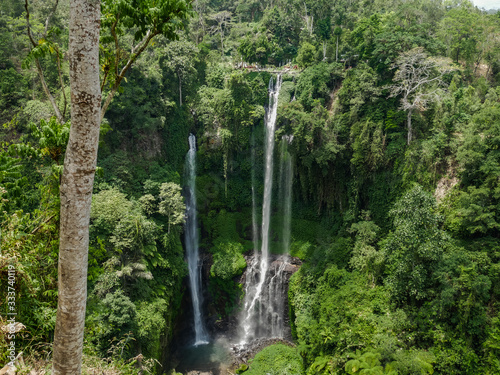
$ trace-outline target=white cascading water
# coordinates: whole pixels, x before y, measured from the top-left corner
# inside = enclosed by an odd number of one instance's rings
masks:
[[[277,259],[274,269],[274,274],[269,283],[268,290],[270,309],[272,312],[270,325],[271,331],[271,337],[283,338],[285,335],[285,326],[284,322],[285,308],[285,299],[287,294],[285,269],[290,264],[289,253],[291,238],[291,230],[292,176],[292,159],[287,147],[293,141],[293,135],[286,135],[282,137],[280,155],[279,197],[280,201],[280,209],[283,220],[281,243],[282,247],[282,255]]]
[[[258,224],[257,211],[257,204],[255,188],[256,183],[255,182],[256,179],[254,166],[256,165],[255,144],[255,137],[252,131],[251,142],[251,160],[252,166],[251,170],[252,194],[252,232],[253,248],[256,249],[258,248],[259,238]]]
[[[196,139],[194,135],[190,133],[189,140],[189,151],[187,152],[185,173],[187,181],[186,208],[185,240],[186,252],[189,273],[190,287],[193,307],[195,336],[195,346],[199,345],[208,344],[209,337],[205,328],[202,315],[202,311],[203,297],[201,291],[201,268],[199,262],[199,249],[198,230],[196,200],[196,185],[195,181],[196,175]]]
[[[285,315],[284,306],[285,308],[286,288],[285,270],[288,263],[288,255],[283,255],[278,258],[273,270],[274,274],[269,282],[267,294],[267,319],[269,327],[268,331],[268,335],[273,338],[283,338],[285,333],[284,315]]]
[[[275,312],[269,304],[269,297],[267,293],[263,293],[264,285],[269,267],[269,233],[271,213],[271,205],[273,178],[273,164],[274,144],[275,126],[277,117],[278,101],[279,93],[281,86],[281,76],[278,75],[275,86],[272,77],[269,83],[269,107],[266,112],[265,123],[266,130],[265,153],[264,194],[263,200],[261,236],[261,252],[259,257],[256,252],[252,264],[249,265],[246,273],[244,313],[245,315],[242,323],[243,331],[242,343],[246,343],[251,339],[258,337],[261,330],[268,332],[268,328],[261,326],[270,324],[269,320],[273,321],[278,320],[273,318]]]
[[[282,238],[283,254],[287,254],[289,251],[291,239],[291,226],[292,180],[293,174],[292,157],[288,150],[288,146],[293,142],[293,135],[285,135],[282,137],[280,159],[280,196],[282,199],[283,204],[282,208],[283,222],[283,234]]]

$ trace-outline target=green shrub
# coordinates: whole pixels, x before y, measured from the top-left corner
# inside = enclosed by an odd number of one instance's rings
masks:
[[[236,374],[240,374],[246,372],[248,369],[249,368],[248,365],[244,364],[243,364],[236,370]]]
[[[296,349],[282,344],[276,344],[267,347],[257,354],[251,363],[249,371],[244,374],[250,375],[261,375],[265,374],[276,375],[299,375],[304,373],[302,365],[302,360]]]
[[[230,280],[236,276],[241,275],[246,266],[246,261],[242,255],[243,247],[240,243],[226,241],[228,242],[222,242],[217,245],[214,250],[213,260],[213,264],[211,268],[211,276],[220,278],[224,280]]]
[[[167,301],[162,299],[158,299],[151,302],[141,302],[137,311],[137,319],[138,331],[137,335],[141,343],[141,346],[145,355],[149,357],[158,358],[160,357],[160,336],[165,332],[167,324],[164,317],[167,313],[169,307]]]
[[[236,242],[225,241],[220,243],[212,249],[213,254],[213,264],[210,271],[210,291],[212,295],[219,315],[227,315],[231,313],[236,306],[243,286],[232,279],[242,274],[246,266],[246,262],[242,254],[244,248],[240,243]]]

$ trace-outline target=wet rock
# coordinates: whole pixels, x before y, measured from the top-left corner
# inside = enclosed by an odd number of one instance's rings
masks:
[[[265,275],[262,275],[261,261],[258,255],[246,256],[247,267],[240,282],[244,285],[245,297],[245,304],[243,310],[243,316],[240,316],[240,338],[246,341],[258,338],[264,338],[277,337],[291,340],[290,320],[288,314],[288,286],[290,277],[298,270],[301,263],[300,259],[284,255],[269,254],[268,264]]]

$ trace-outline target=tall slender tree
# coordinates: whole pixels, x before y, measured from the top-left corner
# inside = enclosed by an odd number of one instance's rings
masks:
[[[71,104],[71,126],[60,190],[61,201],[60,222],[60,239],[58,273],[58,303],[53,351],[53,374],[81,374],[81,364],[87,292],[87,273],[90,213],[92,190],[96,166],[101,113],[101,93],[99,75],[100,0],[71,0],[70,5],[69,38],[69,47],[68,54],[70,70]]]
[[[116,27],[119,19],[126,19],[129,26],[141,26],[134,36],[142,41],[125,65],[119,72],[117,60],[112,86],[101,111],[101,92],[99,50],[101,14],[101,0],[70,0],[69,40],[68,55],[70,71],[71,105],[71,128],[64,161],[64,169],[61,182],[60,241],[58,271],[58,304],[54,342],[53,374],[80,374],[83,345],[83,339],[87,293],[87,278],[90,210],[93,184],[96,167],[100,124],[104,112],[126,71],[155,35],[162,34],[171,39],[177,39],[176,31],[184,26],[178,21],[187,18],[191,5],[181,0],[173,2],[169,1],[134,0],[126,4],[119,2],[123,8],[116,7],[111,28],[113,36],[117,35]],[[141,15],[133,11],[143,5]],[[109,6],[111,1],[104,1]]]
[[[196,71],[195,66],[198,50],[194,43],[184,40],[179,41],[175,41],[168,44],[165,49],[165,58],[161,60],[166,67],[177,75],[179,91],[179,106],[182,106],[183,102],[182,88],[183,84],[189,81],[190,77],[195,75]]]

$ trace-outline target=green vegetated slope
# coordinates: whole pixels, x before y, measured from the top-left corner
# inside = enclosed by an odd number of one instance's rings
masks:
[[[480,11],[467,2],[403,1],[197,1],[193,2],[194,13],[177,42],[158,38],[130,68],[103,121],[90,227],[88,307],[86,330],[86,370],[110,368],[96,358],[108,358],[120,372],[135,372],[142,368],[163,372],[152,360],[164,361],[180,311],[186,268],[183,258],[182,239],[184,203],[181,193],[188,134],[197,135],[197,190],[202,250],[210,255],[208,320],[212,322],[235,313],[243,292],[237,281],[244,268],[243,254],[252,249],[252,175],[257,198],[262,196],[264,118],[269,79],[284,65],[275,142],[285,135],[295,136],[289,148],[294,162],[292,233],[291,253],[305,262],[290,282],[289,300],[292,331],[297,347],[273,346],[256,355],[247,374],[500,374],[500,192],[500,62],[500,16]],[[15,265],[18,318],[25,326],[19,348],[40,367],[51,351],[57,297],[58,187],[70,123],[58,122],[42,88],[28,40],[23,5],[7,0],[0,5],[0,111],[2,147],[0,157],[0,208],[2,236],[1,277],[5,280],[9,263]],[[30,23],[40,47],[36,51],[48,86],[66,120],[69,113],[68,67],[63,55],[67,45],[67,2],[61,0],[44,35],[45,22],[55,3],[48,0],[31,4]],[[271,248],[277,253],[283,219],[275,198]],[[103,23],[103,79],[112,61],[110,30]],[[118,30],[124,57],[133,37],[133,30]],[[6,362],[5,340],[0,343],[0,364]],[[270,69],[238,68],[241,62]]]

